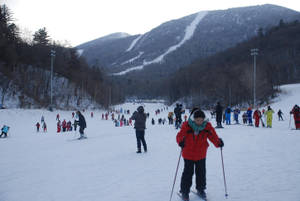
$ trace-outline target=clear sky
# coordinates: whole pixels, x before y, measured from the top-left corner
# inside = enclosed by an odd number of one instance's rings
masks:
[[[41,27],[46,27],[51,38],[62,42],[67,41],[70,45],[75,46],[88,41],[116,32],[125,32],[133,35],[138,34],[142,34],[149,31],[164,22],[175,19],[204,10],[214,10],[245,6],[258,5],[269,3],[278,5],[290,8],[294,10],[300,11],[300,0],[272,0],[268,1],[260,0],[175,0],[0,0],[1,4],[5,3],[11,10],[16,23],[21,29],[25,36],[30,36]]]

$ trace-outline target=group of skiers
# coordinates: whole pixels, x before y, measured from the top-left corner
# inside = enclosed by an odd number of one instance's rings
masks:
[[[41,119],[41,125],[38,121],[35,125],[36,127],[36,131],[39,132],[40,131],[40,127],[42,124],[43,132],[47,132],[47,125],[45,121],[44,116],[42,116]]]
[[[57,133],[69,131],[72,131],[74,127],[74,131],[77,131],[77,126],[81,127],[79,129],[80,136],[79,139],[85,138],[84,134],[84,130],[86,127],[86,122],[84,117],[80,111],[77,111],[76,114],[73,111],[72,114],[72,118],[74,118],[74,122],[72,125],[71,121],[68,121],[68,122],[64,119],[62,123],[60,120],[60,116],[58,113],[56,117],[57,123]],[[93,118],[93,112],[91,112],[91,118]]]
[[[274,111],[269,105],[266,110],[265,109],[259,110],[258,108],[253,111],[251,107],[248,108],[242,115],[243,124],[248,124],[249,126],[253,126],[253,118],[255,127],[259,127],[260,123],[263,127],[272,128],[273,117]],[[222,122],[227,124],[225,125],[230,125],[231,123],[232,114],[230,113],[233,113],[233,117],[236,124],[239,124],[239,114],[241,113],[240,109],[236,108],[233,110],[229,107],[226,108],[223,113],[223,108],[220,103],[221,102],[218,102],[215,108],[211,113],[212,118],[216,117],[217,127],[215,128],[223,128],[222,123]],[[283,121],[283,113],[280,108],[277,113],[279,121]],[[296,111],[294,116],[295,121],[295,125],[296,125],[297,113]],[[297,104],[296,106],[295,104],[294,108],[298,108]],[[291,114],[294,114],[291,110]],[[294,110],[297,111],[297,109]]]
[[[126,119],[123,114],[122,117],[120,119],[116,119],[113,121],[115,126],[116,127],[131,126],[132,126],[132,119],[128,118],[130,119]]]
[[[64,119],[62,123],[60,120],[58,120],[57,125],[57,133],[60,133],[61,131],[64,132],[72,131],[73,130],[73,126],[74,126],[74,131],[78,130],[77,129],[77,122],[75,119],[72,127],[72,125],[71,121],[68,121],[68,122]]]

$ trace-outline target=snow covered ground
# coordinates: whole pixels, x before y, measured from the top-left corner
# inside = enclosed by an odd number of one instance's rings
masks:
[[[180,150],[175,142],[176,130],[171,125],[150,125],[150,120],[147,121],[146,140],[148,144],[148,153],[136,154],[136,141],[133,127],[114,127],[111,121],[101,120],[102,111],[94,111],[94,118],[90,118],[90,111],[83,112],[87,122],[87,140],[74,140],[78,134],[74,132],[56,134],[56,114],[60,113],[61,119],[71,120],[71,111],[60,111],[50,112],[43,110],[30,110],[12,109],[10,110],[0,110],[0,126],[7,123],[11,128],[8,139],[0,139],[0,201],[142,201],[165,201],[169,199],[177,162]],[[207,157],[207,193],[210,201],[230,200],[235,201],[300,201],[300,132],[289,128],[289,111],[295,103],[299,104],[300,90],[300,84],[280,87],[285,93],[275,100],[275,103],[271,105],[276,113],[280,107],[285,115],[285,121],[279,122],[274,114],[273,129],[251,127],[240,125],[225,126],[222,130],[217,130],[218,135],[223,138],[225,145],[223,152],[229,197],[225,200],[220,151],[211,144]],[[167,110],[156,116],[154,110],[164,108],[162,104],[147,103],[144,109],[157,121],[158,117],[167,117]],[[42,114],[44,116],[48,126],[48,133],[36,133],[34,125],[40,120]],[[121,107],[133,111],[137,108],[138,104],[127,103]],[[183,165],[182,160],[175,188],[178,192]],[[174,195],[172,200],[179,201],[178,196]],[[191,194],[191,200],[198,200],[195,196]],[[293,120],[291,124],[294,127]]]

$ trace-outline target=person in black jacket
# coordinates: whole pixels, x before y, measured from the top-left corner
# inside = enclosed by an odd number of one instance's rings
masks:
[[[175,128],[177,129],[181,127],[182,119],[181,114],[182,116],[183,111],[182,106],[183,108],[182,104],[178,104],[177,102],[175,109],[174,110],[175,117],[176,115]]]
[[[147,117],[145,113],[144,112],[144,108],[141,106],[140,105],[137,109],[137,111],[135,111],[131,117],[132,120],[135,120],[134,127],[136,130],[137,148],[137,152],[135,153],[141,153],[141,144],[143,144],[144,152],[147,152],[147,145],[144,137],[145,135],[146,123],[146,119]]]
[[[216,118],[217,126],[216,128],[223,128],[222,125],[222,118],[223,108],[220,103],[221,102],[217,102],[217,105],[215,109],[216,114]]]
[[[79,120],[78,119],[78,124],[80,128],[79,131],[80,135],[79,139],[87,138],[84,136],[84,130],[86,127],[86,122],[84,117],[81,113],[80,111],[75,112],[77,113]]]

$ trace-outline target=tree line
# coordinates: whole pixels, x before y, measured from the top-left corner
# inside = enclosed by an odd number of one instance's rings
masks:
[[[106,77],[99,66],[89,66],[83,57],[79,56],[76,48],[66,47],[58,42],[52,41],[45,27],[38,30],[34,33],[31,41],[26,40],[21,38],[19,29],[13,21],[12,15],[9,9],[6,5],[0,5],[0,73],[6,77],[7,82],[12,82],[17,85],[23,94],[33,99],[42,106],[46,106],[50,104],[50,100],[49,83],[50,85],[49,73],[51,69],[50,60],[50,54],[51,50],[55,51],[54,67],[53,70],[55,76],[66,78],[75,85],[74,96],[79,97],[85,93],[78,93],[78,91],[84,92],[90,95],[94,101],[105,107],[109,107],[109,104],[119,103],[124,100],[118,88],[112,82],[108,82]],[[2,83],[3,89],[6,83]]]

